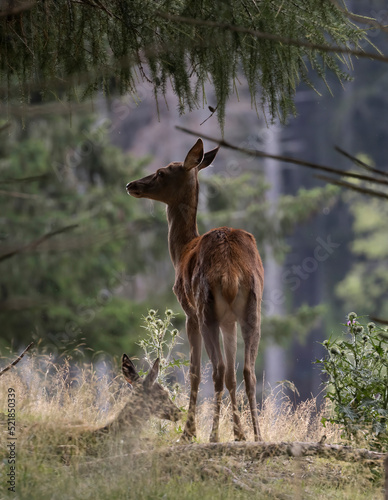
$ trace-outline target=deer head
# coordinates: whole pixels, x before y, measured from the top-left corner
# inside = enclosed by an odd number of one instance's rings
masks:
[[[220,147],[218,147],[204,154],[203,141],[199,138],[192,148],[191,148],[183,162],[173,162],[165,167],[158,169],[155,173],[138,180],[128,183],[126,187],[127,193],[137,198],[146,198],[172,205],[180,202],[187,197],[188,190],[192,192],[198,192],[198,184],[197,177],[198,171],[210,165],[214,159]]]
[[[169,420],[174,422],[180,419],[181,413],[180,409],[174,404],[167,390],[160,384],[156,381],[159,373],[159,359],[156,360],[149,372],[144,378],[140,377],[133,363],[127,355],[123,353],[122,360],[122,371],[126,380],[133,388],[133,394],[131,399],[124,408],[123,411],[130,408],[134,416],[141,420],[146,420],[151,416],[155,416],[159,418]]]

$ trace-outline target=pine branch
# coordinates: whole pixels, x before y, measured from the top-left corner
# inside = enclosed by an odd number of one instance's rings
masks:
[[[29,349],[33,346],[34,342],[31,342],[17,358],[10,364],[7,367],[0,371],[0,376],[1,376],[6,372],[9,370],[19,362],[24,356]]]
[[[169,14],[160,11],[156,11],[156,15],[170,21],[180,22],[186,24],[201,26],[205,26],[227,30],[234,32],[245,33],[250,35],[256,38],[265,39],[284,44],[297,47],[301,47],[322,52],[329,53],[352,55],[362,58],[367,58],[384,62],[388,62],[388,56],[381,54],[377,54],[360,50],[351,49],[347,47],[343,47],[328,45],[316,44],[304,41],[251,29],[240,26],[231,25],[226,23],[220,23],[212,21],[191,18]]]
[[[386,32],[388,32],[388,27],[379,23],[376,19],[352,13],[343,7],[335,0],[329,0],[332,4],[348,18],[353,21],[358,23],[370,26],[373,28]]]

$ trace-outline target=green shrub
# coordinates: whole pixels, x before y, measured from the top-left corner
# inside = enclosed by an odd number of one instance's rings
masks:
[[[352,438],[358,441],[363,437],[372,448],[388,450],[388,381],[387,377],[388,357],[388,333],[386,329],[380,328],[373,323],[363,326],[358,319],[356,313],[350,313],[346,324],[347,330],[345,338],[330,339],[323,342],[327,354],[326,358],[315,361],[323,366],[322,372],[327,375],[326,386],[326,397],[332,402],[332,415],[328,418],[322,418],[323,425],[327,421],[340,425],[343,430],[343,437]]]

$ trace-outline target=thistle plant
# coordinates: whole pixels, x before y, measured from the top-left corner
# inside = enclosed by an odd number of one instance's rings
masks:
[[[137,343],[144,350],[144,357],[150,368],[157,357],[160,359],[159,379],[162,384],[166,384],[167,377],[172,373],[175,368],[180,368],[188,365],[188,361],[183,354],[175,351],[175,347],[181,344],[181,338],[177,329],[173,328],[172,321],[176,315],[171,309],[167,309],[164,314],[164,319],[160,318],[157,311],[152,309],[148,311],[148,315],[143,318],[145,324],[143,327],[147,333],[146,337]]]
[[[366,326],[361,324],[356,313],[352,312],[347,317],[345,338],[340,338],[325,340],[322,344],[327,352],[327,357],[315,362],[322,365],[322,372],[327,376],[326,385],[326,398],[332,402],[332,415],[328,418],[321,419],[324,426],[327,421],[340,425],[344,431],[341,437],[352,438],[358,441],[362,436],[372,448],[388,450],[388,380],[387,376],[388,364],[388,331],[370,322]]]

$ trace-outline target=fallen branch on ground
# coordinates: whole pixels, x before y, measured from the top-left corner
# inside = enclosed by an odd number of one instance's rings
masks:
[[[34,343],[35,342],[31,342],[24,350],[19,356],[17,359],[16,359],[10,364],[7,367],[0,371],[0,376],[2,375],[9,370],[19,362],[30,348],[31,348]]]

